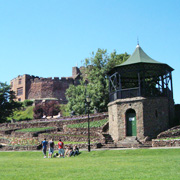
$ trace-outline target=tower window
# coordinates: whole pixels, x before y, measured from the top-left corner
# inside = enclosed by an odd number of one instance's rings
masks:
[[[18,88],[17,91],[17,96],[24,94],[23,93],[23,88]]]
[[[18,84],[21,84],[22,83],[22,79],[19,79]]]

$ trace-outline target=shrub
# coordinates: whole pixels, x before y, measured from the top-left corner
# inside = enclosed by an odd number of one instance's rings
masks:
[[[24,100],[23,104],[25,107],[30,106],[32,106],[33,102],[34,101],[28,100]]]
[[[48,102],[43,105],[43,109],[44,113],[46,116],[50,116],[57,115],[58,114],[60,110],[60,106],[58,102],[56,101],[51,101],[49,102]]]
[[[35,119],[39,119],[43,117],[43,115],[50,116],[57,115],[60,111],[60,106],[58,102],[54,101],[49,101],[51,102],[47,102],[43,104],[37,104],[33,110],[34,112],[34,117]]]
[[[38,104],[34,107],[33,112],[34,112],[33,116],[35,119],[39,119],[43,117],[43,108],[41,104]]]

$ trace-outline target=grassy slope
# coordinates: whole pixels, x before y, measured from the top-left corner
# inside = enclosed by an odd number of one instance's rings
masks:
[[[57,158],[49,159],[43,159],[42,152],[0,152],[0,170],[1,180],[42,180],[40,179],[47,180],[67,179],[69,180],[73,179],[82,180],[90,180],[95,179],[102,180],[106,179],[111,180],[119,180],[119,179],[123,180],[127,179],[132,180],[138,179],[147,180],[175,180],[179,180],[180,174],[180,149],[155,150],[141,149],[136,150],[120,150],[102,151],[82,152],[81,156],[61,159]]]
[[[32,120],[33,118],[33,110],[34,106],[30,106],[28,107],[23,111],[24,110],[19,110],[15,111],[13,116],[8,118],[8,120],[11,120],[12,118],[19,121],[20,120]]]

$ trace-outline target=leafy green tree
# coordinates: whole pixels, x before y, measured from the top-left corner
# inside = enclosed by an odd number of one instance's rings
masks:
[[[126,60],[127,60],[129,56],[127,53],[123,54],[117,54],[116,51],[112,52],[109,56],[107,50],[99,49],[98,49],[96,53],[93,52],[90,58],[86,58],[84,62],[86,68],[85,69],[84,75],[80,85],[76,86],[72,85],[69,88],[66,92],[66,96],[68,101],[68,106],[70,110],[71,111],[75,111],[76,114],[84,114],[86,109],[85,103],[85,99],[86,95],[91,97],[90,110],[92,113],[95,109],[99,112],[103,112],[107,111],[107,105],[109,101],[109,84],[107,76],[107,72],[115,66],[120,64]],[[87,79],[88,83],[86,89],[84,84],[86,79]]]
[[[76,113],[74,114],[84,114],[85,112],[86,107],[85,106],[85,87],[83,82],[85,81],[81,81],[81,84],[77,86],[71,85],[70,86],[67,90],[66,93],[68,102],[67,106],[70,112],[73,111]]]
[[[19,109],[21,106],[22,108],[22,103],[21,103],[14,101],[15,97],[15,93],[14,92],[10,90],[10,86],[9,86],[5,83],[1,83],[0,81],[0,122],[4,122],[6,121],[8,117],[12,115],[14,110]]]
[[[110,63],[110,59],[107,53],[107,50],[98,49],[95,55],[92,52],[92,56],[90,59],[86,59],[86,67],[90,66],[88,67],[90,68],[86,68],[86,71],[88,82],[89,91],[87,91],[88,96],[92,97],[91,98],[91,109],[96,109],[98,112],[107,111],[108,95],[108,84],[107,75],[108,67],[107,65],[109,61]]]

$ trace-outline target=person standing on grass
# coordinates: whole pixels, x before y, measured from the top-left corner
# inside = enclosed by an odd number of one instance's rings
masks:
[[[46,158],[46,153],[48,142],[46,141],[46,137],[43,142],[42,140],[42,146],[43,150],[44,158]]]
[[[52,158],[52,154],[54,153],[54,143],[52,138],[49,142],[49,153],[48,158]]]
[[[59,157],[63,157],[64,159],[64,143],[60,140],[62,139],[59,139],[58,146],[58,151],[59,149],[58,154],[59,152]]]

